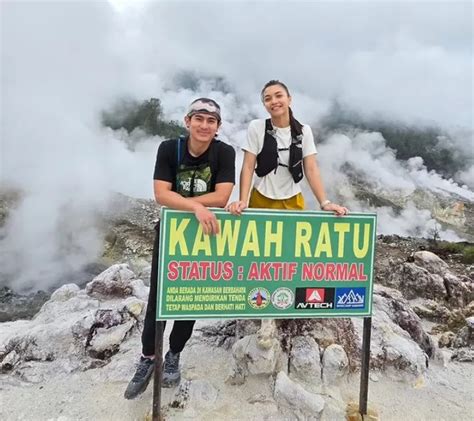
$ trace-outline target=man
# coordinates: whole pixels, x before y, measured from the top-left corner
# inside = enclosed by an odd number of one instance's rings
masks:
[[[207,207],[223,207],[227,204],[235,182],[235,153],[234,148],[214,138],[221,123],[220,107],[213,99],[199,98],[191,103],[184,120],[189,133],[186,138],[173,139],[162,142],[158,150],[154,175],[154,195],[157,203],[175,209],[193,212],[206,235],[215,235],[220,231],[215,215]],[[154,371],[154,348],[155,334],[157,273],[159,237],[159,222],[156,227],[148,304],[142,336],[142,354],[137,369],[124,394],[125,399],[132,399],[145,391]],[[179,384],[180,378],[179,360],[180,354],[191,335],[195,321],[175,321],[170,336],[170,349],[165,355],[163,367],[163,387],[172,387]]]

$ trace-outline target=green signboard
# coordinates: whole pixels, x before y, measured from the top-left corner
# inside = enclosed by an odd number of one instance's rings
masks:
[[[161,217],[158,286],[157,291],[157,320],[217,318],[289,318],[370,316],[372,309],[373,271],[376,223],[376,214],[353,213],[340,218],[329,212],[304,211],[246,210],[239,218],[221,209],[211,209],[216,214],[221,232],[214,236],[206,236],[192,213],[163,208]]]

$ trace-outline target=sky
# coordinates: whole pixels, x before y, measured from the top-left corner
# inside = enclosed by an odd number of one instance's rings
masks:
[[[19,188],[25,197],[2,231],[0,266],[17,287],[44,286],[61,276],[66,283],[68,273],[94,258],[101,249],[96,215],[107,206],[112,191],[139,197],[152,198],[151,176],[159,138],[145,139],[133,153],[119,139],[125,135],[100,127],[100,111],[112,108],[118,99],[126,97],[142,100],[154,97],[161,98],[167,118],[181,120],[188,103],[197,96],[212,96],[222,104],[224,123],[220,135],[238,148],[244,142],[248,119],[265,116],[258,92],[268,79],[282,79],[291,89],[295,116],[314,127],[336,99],[367,116],[380,116],[410,124],[434,124],[458,135],[453,135],[454,146],[472,155],[473,109],[473,3],[448,1],[336,1],[332,2],[264,1],[30,1],[1,1],[1,147],[0,188]],[[399,189],[407,194],[419,187],[454,191],[471,201],[473,192],[427,171],[419,161],[408,166],[397,161],[377,134],[356,137],[336,136],[318,150],[325,183],[331,195],[341,191],[347,182],[340,170],[345,161],[362,170],[382,189]],[[404,224],[395,224],[389,210],[379,227],[383,233],[397,228],[405,234],[428,227],[432,217],[412,207],[413,217],[404,218]],[[183,72],[224,77],[229,89],[222,92],[204,78],[195,91],[180,88],[175,77]],[[474,174],[472,167],[462,174],[462,181],[469,184]],[[347,196],[353,208],[361,205]]]

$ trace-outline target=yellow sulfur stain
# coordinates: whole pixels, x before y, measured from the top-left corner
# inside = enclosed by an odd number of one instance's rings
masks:
[[[374,409],[370,408],[367,409],[367,414],[363,416],[359,413],[359,407],[358,403],[352,401],[348,403],[346,410],[346,421],[380,421],[379,415],[377,413]]]

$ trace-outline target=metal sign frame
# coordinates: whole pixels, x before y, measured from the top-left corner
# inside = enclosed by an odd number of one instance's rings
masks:
[[[218,219],[234,219],[251,216],[269,218],[276,217],[290,219],[294,217],[299,218],[323,218],[340,222],[354,221],[354,219],[367,220],[367,218],[372,219],[372,224],[370,256],[370,267],[367,273],[367,292],[363,311],[353,311],[349,308],[341,311],[321,312],[316,309],[294,314],[263,311],[234,314],[229,312],[216,314],[212,313],[202,314],[195,312],[170,315],[165,312],[163,298],[166,297],[165,280],[166,255],[165,250],[170,241],[167,224],[168,220],[172,215],[189,216],[194,224],[198,224],[192,213],[162,207],[161,220],[159,259],[158,263],[157,308],[155,330],[155,366],[153,394],[153,408],[152,417],[153,421],[162,420],[161,407],[161,394],[163,354],[163,320],[219,318],[238,319],[253,318],[273,318],[277,319],[300,318],[358,317],[364,317],[361,364],[361,373],[359,403],[359,411],[363,416],[367,413],[369,365],[370,361],[370,346],[373,284],[373,273],[375,253],[376,225],[376,214],[370,213],[352,213],[348,216],[338,217],[329,212],[264,210],[247,209],[241,217],[232,216],[222,209],[216,209],[210,208],[216,215]],[[327,282],[317,282],[316,286],[311,283],[299,288],[331,288]],[[239,268],[236,273],[239,281],[243,281],[243,271]],[[334,287],[335,288],[350,288],[350,286]],[[281,283],[285,287],[290,283]]]

